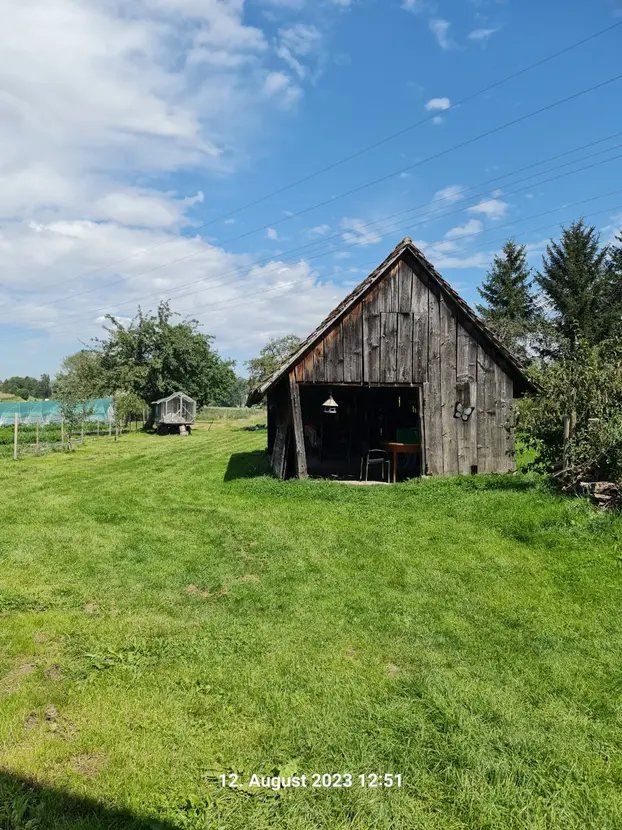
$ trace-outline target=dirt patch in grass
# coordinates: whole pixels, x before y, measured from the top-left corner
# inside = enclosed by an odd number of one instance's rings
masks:
[[[36,669],[36,664],[29,661],[20,663],[9,671],[7,675],[0,679],[0,693],[11,694],[18,690],[23,678],[33,674]]]
[[[84,613],[88,615],[95,615],[99,613],[99,607],[98,603],[94,602],[89,602],[85,604],[83,609]]]
[[[63,679],[63,675],[62,668],[56,663],[48,667],[44,672],[44,676],[49,680],[53,682],[57,682]]]
[[[29,731],[33,729],[37,725],[39,721],[39,717],[36,712],[32,711],[27,716],[24,722],[24,728]]]
[[[194,596],[198,596],[205,599],[214,599],[228,594],[229,592],[227,586],[220,586],[220,588],[213,590],[209,588],[202,589],[193,584],[189,584],[185,589],[186,594]]]
[[[385,665],[385,670],[388,677],[393,678],[397,676],[401,671],[399,667],[393,663],[390,662]]]
[[[62,716],[54,704],[47,704],[42,711],[31,711],[27,716],[24,722],[24,728],[29,731],[34,729],[39,726],[44,726],[47,731],[65,739],[72,739],[75,735],[77,730],[74,724],[68,719]]]
[[[105,756],[98,754],[84,753],[72,757],[69,763],[73,772],[79,775],[89,778],[97,777],[106,762]]]
[[[346,650],[344,655],[347,660],[352,661],[357,658],[358,652],[354,647],[348,647]]]
[[[240,577],[238,581],[241,583],[248,583],[257,584],[260,582],[260,578],[257,574],[249,573]]]

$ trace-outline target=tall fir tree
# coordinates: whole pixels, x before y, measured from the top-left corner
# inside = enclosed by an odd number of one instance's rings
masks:
[[[590,344],[595,344],[610,336],[612,329],[612,315],[609,306],[611,298],[611,268],[608,248],[600,246],[600,238],[594,226],[586,226],[585,221],[581,219],[562,229],[560,242],[550,241],[543,257],[543,269],[535,278],[552,313],[552,322],[558,341],[558,352],[574,352],[579,341],[583,340]]]
[[[510,238],[505,244],[500,255],[496,255],[479,291],[486,304],[477,306],[477,310],[504,345],[524,360],[528,357],[528,345],[535,328],[538,312],[531,286],[531,271],[527,263],[525,246],[518,244]]]

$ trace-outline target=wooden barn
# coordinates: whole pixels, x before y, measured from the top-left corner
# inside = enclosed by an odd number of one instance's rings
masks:
[[[518,360],[499,342],[481,320],[440,275],[408,237],[399,244],[386,260],[350,293],[272,376],[250,393],[249,404],[268,398],[268,448],[275,474],[282,478],[308,475],[355,479],[370,478],[398,479],[420,475],[467,475],[477,473],[504,473],[514,469],[514,444],[511,420],[513,398],[533,389]]]

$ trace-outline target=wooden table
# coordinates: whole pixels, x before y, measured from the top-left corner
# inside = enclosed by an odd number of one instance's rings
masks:
[[[397,456],[400,454],[412,454],[421,453],[421,443],[385,442],[381,445],[392,453],[392,482],[396,484],[397,466]]]

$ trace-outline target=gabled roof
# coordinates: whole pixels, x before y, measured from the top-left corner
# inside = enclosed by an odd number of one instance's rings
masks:
[[[193,399],[185,393],[181,391],[172,393],[168,396],[151,402],[152,405],[154,405],[168,401],[180,396],[190,401],[194,402],[194,399]]]
[[[344,299],[320,324],[283,363],[274,373],[262,381],[260,385],[251,391],[248,398],[249,405],[260,401],[267,391],[309,351],[313,348],[323,335],[359,301],[375,283],[381,280],[393,265],[408,253],[414,258],[440,290],[461,312],[502,360],[514,381],[517,391],[534,391],[537,387],[528,377],[522,364],[496,337],[483,321],[439,273],[409,237],[405,237],[381,264],[350,292]]]

